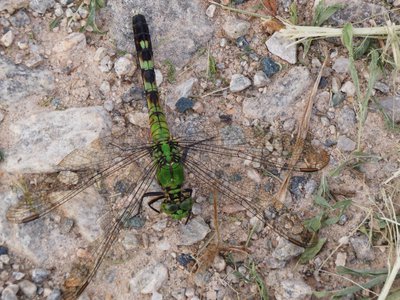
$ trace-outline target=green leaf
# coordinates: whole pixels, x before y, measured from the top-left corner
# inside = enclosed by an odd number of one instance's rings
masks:
[[[374,269],[360,269],[360,270],[348,268],[349,267],[339,266],[336,269],[337,273],[341,275],[346,275],[359,276],[363,277],[374,276],[387,275],[388,271],[386,268],[373,270]]]
[[[298,21],[298,16],[297,5],[296,1],[293,1],[289,7],[290,20],[293,25],[297,25]]]
[[[324,213],[322,212],[319,213],[319,214],[312,218],[304,221],[304,225],[309,231],[318,232],[322,225],[321,221],[323,217]]]
[[[316,256],[320,251],[325,243],[327,239],[325,238],[321,238],[323,239],[319,239],[313,246],[306,249],[303,253],[299,259],[299,263],[302,264],[304,264],[308,262]]]
[[[387,300],[395,300],[400,299],[400,289],[398,289],[396,290],[390,294],[388,296],[386,299]]]
[[[332,225],[337,223],[340,219],[340,217],[336,216],[334,217],[328,218],[322,222],[322,226],[324,227]]]
[[[354,57],[353,52],[353,28],[351,23],[346,23],[343,28],[342,31],[342,41],[345,46],[347,48],[350,57]]]
[[[370,47],[372,43],[372,39],[370,38],[365,38],[360,44],[356,49],[355,47],[354,54],[354,59],[357,60],[361,58],[367,51]]]
[[[340,201],[336,203],[332,206],[332,208],[336,209],[340,209],[339,208],[343,210],[347,209],[352,203],[352,201],[348,199],[346,199],[341,201]]]
[[[344,7],[344,6],[340,4],[336,4],[331,6],[326,7],[325,5],[325,1],[323,0],[318,3],[318,4],[315,10],[315,11],[312,24],[314,26],[320,26],[326,21],[338,10]]]
[[[330,210],[331,206],[324,197],[317,195],[316,195],[314,199],[315,204],[319,205],[325,208],[329,208]]]
[[[59,25],[63,17],[64,16],[60,16],[54,19],[54,20],[50,22],[49,27],[51,31],[53,29]]]
[[[380,275],[365,283],[358,285],[349,287],[335,292],[334,295],[334,299],[341,299],[341,297],[348,296],[365,289],[371,289],[371,288],[381,284],[386,280],[387,276],[385,275]]]

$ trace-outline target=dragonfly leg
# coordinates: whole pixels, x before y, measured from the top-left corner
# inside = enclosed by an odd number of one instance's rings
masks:
[[[185,189],[183,192],[185,193],[189,193],[189,197],[193,196],[192,195],[193,190],[190,188]],[[190,209],[188,216],[185,222],[185,226],[188,223],[192,215],[192,210]],[[186,153],[188,152],[186,151],[185,151]]]
[[[156,196],[157,197],[149,201],[148,206],[153,210],[158,213],[160,213],[161,212],[152,206],[155,202],[156,202],[164,198],[165,198],[165,194],[162,192],[147,192],[149,193],[145,193],[142,197],[140,206],[139,211],[142,207],[142,204],[145,197],[152,197]]]

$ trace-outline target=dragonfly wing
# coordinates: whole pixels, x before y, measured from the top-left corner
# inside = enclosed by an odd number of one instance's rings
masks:
[[[95,275],[103,260],[117,238],[126,220],[137,214],[144,194],[150,185],[155,175],[156,168],[156,164],[150,162],[145,169],[138,181],[131,184],[126,195],[122,200],[124,208],[113,220],[109,220],[108,224],[104,231],[105,233],[102,238],[100,238],[92,249],[84,258],[80,258],[79,262],[75,263],[70,275],[64,283],[64,296],[66,300],[70,300],[78,298]]]
[[[114,156],[105,160],[87,162],[90,153],[94,157],[96,157],[92,150],[77,150],[68,155],[67,160],[77,162],[85,162],[85,167],[73,168],[67,168],[64,164],[60,165],[60,172],[42,175],[25,175],[25,178],[20,180],[17,186],[22,195],[21,200],[17,205],[10,208],[7,213],[7,218],[10,222],[17,223],[25,223],[41,217],[73,198],[78,194],[99,181],[132,164],[136,161],[143,157],[148,156],[149,152],[149,148],[140,148],[122,153],[114,153]]]
[[[219,171],[226,174],[229,167],[228,164],[240,166],[240,162],[234,161],[230,158],[224,162],[205,153],[208,159],[196,157],[196,154],[189,151],[185,161],[185,166],[189,172],[195,173],[195,178],[212,189],[216,189],[221,195],[239,204],[256,217],[266,223],[269,228],[281,236],[285,237],[286,239],[299,246],[306,247],[310,238],[308,232],[306,232],[295,214],[294,214],[285,207],[277,206],[271,201],[272,195],[266,192],[261,182],[257,184],[252,179],[248,178],[243,163],[241,165],[242,170],[237,173],[231,172],[228,176],[218,175]],[[242,183],[238,181],[233,184],[229,182],[235,181],[232,176],[239,176]],[[255,177],[259,176],[261,178],[258,174],[254,174]],[[259,178],[254,179],[258,182]],[[293,229],[291,233],[289,228]],[[249,168],[250,171],[255,169]]]
[[[273,157],[269,151],[264,147],[257,147],[248,145],[242,137],[235,137],[231,139],[222,139],[215,136],[199,139],[177,139],[184,151],[189,151],[206,152],[217,156],[237,158],[260,164],[267,168],[279,168],[284,170],[289,169],[288,160],[284,161],[276,157]],[[292,167],[293,170],[303,172],[313,172],[323,169],[329,162],[329,154],[324,149],[313,147],[306,143],[306,145],[299,163]]]

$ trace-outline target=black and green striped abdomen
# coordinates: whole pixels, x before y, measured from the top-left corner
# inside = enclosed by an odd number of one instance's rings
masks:
[[[149,112],[149,116],[151,135],[154,142],[160,142],[169,140],[170,134],[165,116],[160,105],[159,96],[156,83],[154,68],[153,55],[151,41],[148,27],[144,15],[137,15],[133,17],[133,27],[135,44],[138,60],[138,64],[141,70],[144,88]]]

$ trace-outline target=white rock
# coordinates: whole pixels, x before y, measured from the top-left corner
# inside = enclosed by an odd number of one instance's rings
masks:
[[[11,45],[14,39],[14,35],[12,31],[10,30],[2,36],[0,40],[2,44],[6,47],[12,46]]]
[[[206,235],[210,232],[210,228],[200,216],[191,219],[188,224],[180,226],[178,235],[178,245],[184,245],[188,246],[193,244],[204,239]]]
[[[113,66],[113,63],[110,56],[106,55],[101,60],[99,66],[100,71],[104,73],[106,73],[110,72]]]
[[[62,111],[53,111],[36,114],[12,123],[9,129],[13,140],[10,147],[7,151],[7,159],[0,167],[9,172],[33,173],[53,172],[63,158],[77,148],[83,148],[89,145],[92,141],[109,132],[111,125],[111,121],[107,112],[101,107],[89,107],[85,108],[73,108]]]
[[[129,55],[127,56],[121,57],[116,60],[114,64],[114,69],[118,77],[127,76],[132,76],[136,69],[136,64],[133,63],[133,59],[131,55]]]
[[[228,37],[232,39],[236,39],[247,34],[248,31],[250,27],[250,23],[246,21],[240,19],[234,18],[230,18],[223,24],[223,29]]]
[[[37,288],[35,284],[27,280],[24,280],[18,283],[18,284],[20,288],[24,295],[28,297],[29,298],[33,298],[36,294]]]
[[[129,281],[130,289],[134,294],[147,294],[154,293],[163,286],[164,282],[168,279],[168,270],[166,266],[162,263],[158,263],[153,266],[149,266],[141,270],[135,274],[133,278]]]
[[[105,57],[107,53],[107,49],[103,47],[99,47],[96,51],[93,57],[93,59],[95,62],[99,62]]]
[[[289,40],[283,36],[280,32],[276,32],[266,41],[266,45],[269,51],[273,54],[292,64],[296,64],[297,60],[297,57],[296,52],[297,52],[296,45],[292,43],[294,42],[290,40]]]
[[[148,128],[149,124],[149,117],[147,113],[137,112],[132,112],[127,115],[128,121],[132,124],[138,126],[142,128]]]
[[[345,93],[346,93],[346,95],[351,97],[355,95],[356,89],[354,85],[351,81],[348,81],[341,87],[341,91]]]
[[[253,83],[255,87],[264,87],[269,84],[271,80],[269,79],[263,71],[257,71],[254,76],[253,81]]]
[[[110,92],[111,88],[110,83],[107,81],[103,81],[100,86],[99,88],[100,92],[104,95],[106,95]]]
[[[216,5],[212,4],[211,5],[210,4],[206,10],[206,15],[211,18],[213,17],[216,9]]]
[[[160,70],[158,69],[153,70],[155,71],[156,83],[158,88],[162,83],[163,81],[163,76]]]
[[[233,92],[238,92],[243,90],[247,88],[251,85],[251,80],[243,75],[239,74],[233,74],[230,83],[230,91]]]

